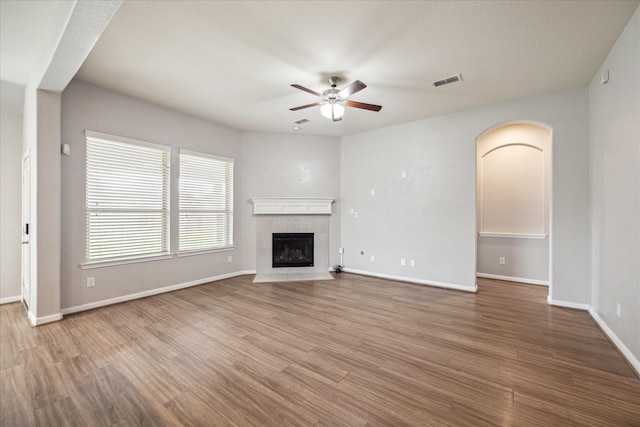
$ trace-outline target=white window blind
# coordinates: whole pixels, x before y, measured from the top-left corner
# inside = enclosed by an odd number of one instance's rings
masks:
[[[98,261],[166,254],[169,252],[169,215],[170,147],[125,138],[86,131],[87,154],[86,159],[86,261]]]
[[[233,246],[233,159],[219,157],[182,150],[180,154],[179,205],[180,212],[179,225],[179,251],[192,251],[218,249]]]

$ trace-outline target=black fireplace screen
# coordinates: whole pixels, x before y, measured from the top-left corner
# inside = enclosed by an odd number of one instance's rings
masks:
[[[314,265],[314,233],[272,233],[272,268],[287,267],[305,267]]]

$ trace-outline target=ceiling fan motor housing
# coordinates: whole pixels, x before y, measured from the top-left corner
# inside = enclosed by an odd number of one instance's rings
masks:
[[[335,89],[335,87],[330,88],[332,89],[328,89],[323,92],[323,99],[328,102],[332,103],[335,102],[343,100],[338,96],[339,90]]]
[[[338,77],[334,76],[327,78],[328,83],[335,89],[335,88],[339,83],[342,80]]]

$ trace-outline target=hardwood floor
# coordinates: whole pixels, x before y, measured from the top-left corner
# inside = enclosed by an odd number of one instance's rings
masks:
[[[0,426],[246,425],[251,426],[412,426],[564,426],[581,425],[640,426],[640,381],[586,312],[548,306],[545,287],[480,279],[477,295],[342,273],[333,281],[251,284],[252,276],[244,276],[67,316],[65,320],[31,329],[19,303],[0,306]]]

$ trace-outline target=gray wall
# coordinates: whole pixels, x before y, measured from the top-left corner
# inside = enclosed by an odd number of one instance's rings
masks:
[[[251,214],[250,196],[331,196],[337,198],[331,222],[331,264],[338,262],[337,247],[345,246],[345,264],[355,270],[474,289],[476,272],[475,169],[475,140],[483,131],[500,123],[518,120],[530,120],[546,124],[553,129],[554,157],[553,213],[552,220],[553,300],[583,304],[589,303],[588,256],[588,179],[587,90],[583,89],[439,117],[346,137],[341,141],[337,138],[238,132],[79,82],[73,82],[63,94],[63,142],[71,144],[72,156],[62,158],[62,307],[66,308],[222,274],[255,269],[255,219]],[[236,242],[238,246],[233,263],[227,263],[226,253],[86,270],[80,268],[84,255],[84,128],[236,158]],[[87,276],[96,276],[96,288],[85,288]],[[399,258],[406,258],[407,266],[401,268]],[[352,207],[359,213],[358,219],[349,212]],[[408,266],[410,258],[416,261],[415,267]],[[370,263],[370,255],[376,256],[376,263]]]
[[[360,271],[474,289],[476,281],[476,138],[486,130],[498,124],[513,121],[534,121],[550,126],[553,135],[551,241],[552,271],[550,297],[556,302],[568,302],[585,306],[589,303],[589,207],[588,92],[586,88],[432,118],[343,138],[342,161],[342,195],[344,208],[342,214],[342,244],[345,248],[345,266]],[[400,266],[400,258],[415,259],[416,267]],[[359,213],[357,218],[351,214],[351,207]],[[375,255],[375,263],[370,262],[370,255]],[[371,197],[370,189],[375,189],[376,195]],[[402,171],[407,171],[407,178],[402,178]]]
[[[22,149],[22,118],[24,98],[24,87],[3,81],[0,95],[2,99],[2,107],[0,111],[0,253],[0,302],[19,300],[21,293],[21,171]]]
[[[28,316],[33,325],[61,319],[60,304],[61,202],[60,173],[61,175],[60,153],[61,95],[28,86],[25,91],[23,122],[23,152],[28,153],[30,165],[29,182],[29,217],[30,235],[28,247],[29,258],[28,279],[29,286],[28,297],[24,299],[28,305]]]
[[[329,264],[333,265],[339,262],[338,250],[340,242],[340,212],[341,208],[340,191],[340,138],[327,136],[308,136],[296,134],[291,135],[262,133],[242,133],[243,162],[242,179],[242,218],[241,227],[243,231],[243,270],[256,270],[256,217],[252,215],[252,205],[249,200],[253,197],[331,197],[335,198],[329,223]]]
[[[242,198],[238,190],[242,187],[242,158],[240,133],[224,127],[78,81],[73,81],[64,92],[62,98],[62,141],[71,145],[71,156],[62,156],[62,220],[61,305],[63,310],[95,302],[239,272],[242,264],[240,245],[243,233],[241,225]],[[178,158],[175,150],[181,148],[228,157],[235,159],[235,182],[234,207],[235,239],[238,247],[236,251],[215,253],[83,270],[81,266],[85,257],[85,129],[168,145],[174,148],[171,167],[172,194],[176,194],[178,182]],[[171,244],[172,252],[177,251],[178,197],[171,197]],[[96,286],[91,288],[86,288],[86,277],[96,277]],[[233,262],[227,262],[228,255],[233,255]]]
[[[63,310],[216,276],[254,270],[256,263],[256,219],[251,213],[250,197],[286,196],[313,197],[336,197],[330,222],[330,265],[337,263],[340,237],[340,140],[336,137],[326,137],[254,133],[240,133],[223,127],[78,81],[73,81],[65,91],[62,98],[62,141],[71,145],[71,156],[62,156],[62,306]],[[84,207],[85,199],[85,129],[116,135],[235,158],[235,251],[83,270],[80,266],[84,260],[85,228]],[[177,184],[178,166],[174,155],[172,166],[172,186]],[[96,277],[96,287],[86,288],[86,277]],[[171,238],[173,252],[177,241],[177,233],[173,232]],[[177,231],[177,217],[172,214],[172,230]],[[177,212],[177,198],[173,198],[171,204],[172,211]],[[233,255],[233,263],[227,263],[227,255]]]
[[[591,239],[592,243],[591,264],[591,275],[593,290],[591,300],[592,309],[627,347],[635,357],[637,362],[640,358],[640,94],[640,10],[638,8],[590,86],[591,188]],[[605,85],[600,85],[599,77],[606,69],[610,72],[610,81]],[[619,302],[621,309],[621,317],[616,316],[616,306]]]
[[[35,215],[32,214],[30,220],[33,231],[30,238],[30,251],[31,291],[29,312],[33,324],[47,318],[58,320],[61,308],[60,268],[61,264],[61,153],[61,94],[47,91],[27,88],[25,102],[26,107],[28,99],[34,96],[30,108],[25,108],[25,118],[35,112],[36,133],[35,144],[31,146],[31,184],[32,212],[35,205]]]

